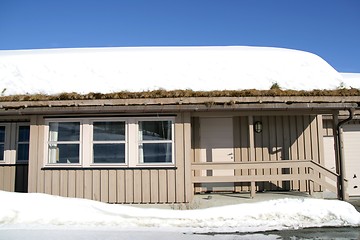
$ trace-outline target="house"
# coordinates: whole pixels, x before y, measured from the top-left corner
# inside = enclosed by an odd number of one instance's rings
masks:
[[[339,125],[342,130],[342,118],[347,119],[359,108],[360,96],[358,89],[335,89],[342,85],[343,77],[323,60],[314,54],[288,49],[249,47],[148,47],[142,48],[57,49],[45,50],[0,51],[0,87],[2,91],[0,102],[0,189],[8,191],[35,192],[72,197],[84,198],[113,203],[170,203],[189,202],[195,193],[224,191],[233,192],[250,192],[253,197],[256,191],[275,190],[319,192],[330,191],[343,199],[347,197],[347,180],[343,171],[344,155],[342,151],[342,131],[331,131]],[[324,141],[325,136],[333,136],[333,163],[325,163],[328,149],[324,150]],[[341,166],[331,170],[331,165]]]

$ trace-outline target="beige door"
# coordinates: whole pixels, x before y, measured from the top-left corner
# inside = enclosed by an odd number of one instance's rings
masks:
[[[353,124],[351,125],[344,125],[343,129],[344,149],[345,177],[348,181],[348,186],[347,193],[351,196],[360,196],[360,126]],[[324,151],[325,167],[331,171],[336,172],[335,154],[334,145],[334,140],[333,136],[329,137],[324,137]],[[326,179],[327,182],[334,184],[334,180]]]
[[[344,148],[345,162],[345,177],[348,181],[348,192],[349,196],[360,196],[360,125],[356,124],[350,124],[343,127]]]
[[[200,162],[234,162],[234,153],[233,118],[200,118]],[[216,184],[204,184],[203,187],[207,187],[207,191],[234,191],[234,183],[218,183]],[[209,170],[201,172],[203,176],[234,176],[234,170]]]

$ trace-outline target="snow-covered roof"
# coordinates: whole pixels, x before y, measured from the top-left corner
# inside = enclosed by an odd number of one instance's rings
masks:
[[[280,48],[233,46],[219,46],[217,47],[127,47],[105,48],[61,49],[23,50],[0,51],[0,89],[3,95],[28,94],[54,94],[65,92],[87,93],[92,92],[107,93],[123,91],[139,92],[149,90],[163,89],[167,90],[186,89],[197,91],[228,90],[238,90],[249,89],[268,90],[275,82],[283,89],[303,90],[322,89],[336,89],[342,82],[342,76],[324,60],[318,56],[308,52]]]
[[[343,80],[345,87],[358,88],[360,88],[360,73],[340,73],[343,78]]]

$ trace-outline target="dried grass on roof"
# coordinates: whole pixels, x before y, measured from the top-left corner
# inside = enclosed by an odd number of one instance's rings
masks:
[[[70,93],[63,93],[56,95],[47,95],[43,94],[25,95],[3,96],[0,97],[0,101],[45,101],[68,100],[86,100],[109,99],[135,99],[158,98],[175,98],[206,97],[249,97],[284,96],[327,96],[360,96],[360,89],[354,89],[356,88],[348,89],[324,90],[301,91],[289,90],[283,90],[275,88],[268,90],[257,90],[253,89],[247,90],[231,91],[227,90],[221,91],[203,91],[181,90],[165,91],[167,90],[159,90],[139,92],[120,92],[104,94],[100,93],[90,93],[86,94]]]

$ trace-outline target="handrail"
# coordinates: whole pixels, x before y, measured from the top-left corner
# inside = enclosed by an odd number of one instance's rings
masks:
[[[339,174],[333,172],[313,160],[285,160],[281,161],[260,161],[238,162],[196,162],[192,163],[192,171],[211,170],[227,169],[234,170],[245,169],[250,170],[249,175],[219,176],[193,176],[192,183],[230,182],[250,182],[273,181],[300,180],[308,180],[310,182],[318,184],[324,188],[336,193],[338,192],[337,186],[339,179]],[[262,169],[273,169],[275,168],[304,168],[309,170],[304,173],[299,174],[285,174],[283,173],[279,174],[255,175],[255,170]],[[335,186],[324,179],[324,177],[327,177],[335,182]],[[253,188],[250,193],[253,197],[255,194]],[[312,193],[312,189],[309,184],[309,192]]]

